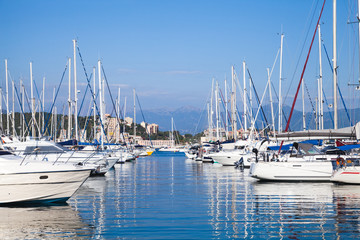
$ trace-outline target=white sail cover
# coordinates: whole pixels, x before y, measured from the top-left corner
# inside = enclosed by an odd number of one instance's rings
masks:
[[[302,131],[292,132],[286,132],[277,134],[274,140],[281,141],[295,141],[312,140],[316,139],[320,140],[331,139],[360,139],[360,122],[358,122],[355,126],[338,129],[313,130]]]

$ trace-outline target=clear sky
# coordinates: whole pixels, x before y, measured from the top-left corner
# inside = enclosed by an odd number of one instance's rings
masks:
[[[121,86],[122,98],[127,95],[128,101],[132,101],[132,88],[136,89],[143,108],[148,109],[153,108],[191,106],[202,108],[209,95],[212,77],[223,87],[225,76],[229,81],[231,77],[231,65],[235,65],[236,73],[242,77],[242,61],[246,61],[258,91],[262,94],[267,78],[266,68],[272,66],[279,47],[281,30],[285,35],[283,65],[284,88],[283,96],[290,89],[286,103],[290,106],[295,91],[322,2],[318,0],[231,0],[223,1],[201,0],[169,0],[139,1],[127,0],[105,1],[85,0],[81,1],[67,0],[60,1],[36,0],[0,0],[0,76],[1,86],[5,87],[4,58],[8,59],[9,70],[13,79],[18,82],[21,77],[29,86],[29,62],[33,60],[33,73],[36,83],[40,88],[43,76],[47,79],[47,103],[50,103],[53,88],[59,84],[68,57],[72,56],[72,39],[77,39],[88,72],[92,72],[92,67],[101,59],[114,95]],[[355,21],[357,13],[356,1],[344,0],[338,2],[338,48],[339,82],[347,99],[352,98],[353,91],[346,84],[358,80],[358,67],[357,24],[347,24],[347,21]],[[305,77],[310,93],[315,98],[318,69],[318,45],[317,37]],[[331,58],[332,54],[332,1],[327,1],[322,20],[322,32],[324,41]],[[331,72],[323,51],[325,90],[330,100],[332,95]],[[83,88],[86,82],[84,73],[79,60],[77,65],[79,84]],[[59,101],[66,102],[67,81],[66,79]],[[277,87],[279,75],[277,62],[272,78]],[[305,46],[301,56],[300,53],[305,40]]]

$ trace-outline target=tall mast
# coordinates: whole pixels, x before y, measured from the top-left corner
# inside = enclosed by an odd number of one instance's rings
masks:
[[[24,111],[25,95],[25,88],[23,84],[23,82],[21,79],[21,83],[22,97],[22,107],[23,105],[22,109],[23,107],[22,112],[22,126],[23,140],[25,137],[25,118]]]
[[[252,93],[252,83],[250,78],[249,80],[249,96],[250,110],[249,112],[251,124],[252,127],[253,121],[253,108]]]
[[[93,67],[93,89],[94,87],[93,95],[94,103],[93,105],[94,121],[93,125],[94,123],[93,129],[94,127],[94,143],[95,141],[97,132],[96,119],[96,69],[97,68]]]
[[[321,38],[320,23],[318,26],[319,45],[319,79],[318,100],[319,104],[318,109],[320,118],[318,122],[319,122],[319,128],[321,131],[324,127],[323,118],[323,91],[322,72],[322,63],[321,44]]]
[[[36,122],[35,115],[35,99],[33,93],[33,81],[32,66],[32,62],[30,62],[30,74],[31,90],[31,99],[32,115],[32,137],[35,137],[36,136],[35,131],[35,120]]]
[[[116,116],[117,120],[116,123],[117,127],[115,128],[116,130],[115,135],[116,133],[116,142],[119,143],[120,139],[120,123],[119,125],[120,121],[120,97],[121,91],[120,93],[120,88],[119,86],[118,91],[117,105],[117,109],[116,113],[117,112]]]
[[[228,104],[227,89],[227,81],[225,77],[225,125],[224,123],[225,131],[225,135],[227,141],[228,139]]]
[[[101,131],[101,148],[104,149],[104,134],[103,123],[104,125],[103,118],[103,106],[102,97],[103,99],[102,92],[102,85],[101,68],[101,63],[99,59],[98,61],[98,71],[99,89],[100,107],[100,113]]]
[[[42,128],[44,131],[45,125],[45,80],[46,80],[44,75],[43,80],[43,84],[42,99]]]
[[[302,110],[303,126],[303,131],[307,130],[306,129],[306,120],[305,111],[305,107],[304,92],[304,78],[302,81]]]
[[[14,137],[16,136],[15,127],[15,91],[14,80],[12,80],[12,133]]]
[[[236,142],[237,136],[237,121],[236,110],[237,112],[236,105],[236,89],[235,78],[234,74],[235,74],[234,70],[234,66],[232,66],[232,85],[231,102],[231,109],[232,127],[233,137]]]
[[[359,51],[359,59],[360,57],[360,0],[358,0],[358,14],[357,19],[358,17],[357,21],[358,19],[358,31],[359,37],[358,36],[359,43],[359,47],[358,45]],[[359,61],[359,86],[360,84],[360,59]]]
[[[72,106],[71,97],[71,58],[68,59],[69,71],[69,76],[68,74],[69,79],[68,88],[68,139],[71,139],[72,120],[72,115],[71,110]]]
[[[216,118],[216,140],[220,140],[219,127],[219,111],[218,113],[219,108],[218,103],[219,105],[219,101],[218,97],[219,93],[218,82],[216,82],[215,95],[215,100],[216,106],[215,104]]]
[[[18,126],[20,130],[20,136],[19,134],[20,139],[23,139],[23,133],[22,129],[23,121],[23,113],[22,109],[23,103],[21,99],[22,99],[23,92],[22,91],[22,80],[20,77],[20,87],[19,85],[20,93],[20,99],[19,103],[20,107],[19,122],[20,125]]]
[[[170,141],[171,145],[171,149],[172,148],[174,147],[174,143],[173,128],[173,116],[171,119],[171,139],[170,137],[171,143]]]
[[[278,122],[278,131],[281,132],[282,132],[282,64],[283,46],[283,42],[284,34],[281,34],[281,38],[280,55],[280,62],[279,79],[279,103]]]
[[[134,143],[136,143],[136,96],[135,89],[133,89],[134,106]]]
[[[336,35],[336,0],[333,0],[333,83],[334,103],[334,129],[337,129],[338,127],[338,123],[337,104],[337,54]]]
[[[248,131],[247,130],[247,103],[246,98],[247,96],[246,81],[245,73],[246,69],[246,64],[244,60],[243,62],[243,80],[244,94],[243,98],[244,112],[244,132]]]
[[[7,116],[7,127],[6,134],[8,135],[10,134],[9,117],[9,94],[8,90],[9,92],[8,81],[8,72],[7,59],[5,59],[5,64],[6,80],[6,100]]]
[[[214,99],[213,101],[214,95],[214,79],[213,77],[212,82],[211,94],[210,109],[210,128],[211,126],[210,137],[212,141],[213,139],[213,105]]]
[[[210,135],[211,129],[211,125],[210,114],[211,116],[210,111],[210,106],[208,102],[207,104],[208,119],[208,134],[207,138],[208,136],[208,141],[209,141],[211,140]]]
[[[125,122],[126,114],[126,106],[127,98],[125,95],[124,104],[124,120]],[[123,133],[125,133],[126,125],[125,123],[123,126]],[[125,142],[125,139],[124,140]]]
[[[74,56],[73,54],[74,62],[74,88],[75,92],[74,99],[74,112],[75,130],[75,139],[78,140],[78,121],[77,116],[78,112],[77,101],[78,101],[77,94],[77,79],[76,62],[76,40],[73,40]]]
[[[272,123],[272,129],[274,133],[274,135],[276,134],[275,131],[275,121],[273,107],[272,93],[271,88],[272,84],[271,86],[271,81],[270,72],[269,68],[267,68],[268,80],[269,89],[270,105],[271,109]]]

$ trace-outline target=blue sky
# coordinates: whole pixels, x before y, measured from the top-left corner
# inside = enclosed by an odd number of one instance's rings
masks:
[[[129,105],[132,100],[132,88],[136,89],[143,108],[148,109],[154,108],[190,106],[202,108],[208,97],[213,77],[223,86],[225,77],[229,80],[231,76],[231,65],[235,65],[238,75],[242,77],[242,61],[246,60],[259,94],[263,92],[267,78],[266,68],[272,66],[277,52],[280,46],[280,36],[281,28],[285,35],[283,65],[284,88],[283,96],[288,92],[288,100],[284,103],[290,105],[298,82],[305,57],[320,9],[322,1],[312,0],[276,0],[192,1],[188,0],[160,1],[94,1],[61,1],[27,0],[22,1],[0,0],[0,77],[1,85],[5,87],[4,58],[8,59],[9,70],[13,79],[18,82],[21,77],[29,86],[29,62],[33,60],[33,74],[38,86],[41,86],[42,76],[46,76],[48,89],[46,93],[49,104],[52,97],[52,88],[58,85],[68,57],[72,56],[72,39],[77,39],[88,73],[97,64],[97,60],[101,59],[114,94],[117,94],[117,87],[121,87],[122,99],[127,96]],[[357,29],[355,24],[347,24],[347,21],[354,21],[357,12],[356,1],[338,1],[338,49],[339,83],[347,100],[360,95],[347,86],[348,82],[358,81],[358,64]],[[305,76],[310,93],[315,98],[318,69],[318,44],[316,39]],[[328,52],[332,56],[332,1],[327,1],[322,20],[322,33]],[[332,96],[331,73],[323,51],[325,91],[329,100]],[[83,88],[86,82],[78,57],[78,73],[79,85]],[[59,104],[65,103],[67,91],[67,79],[62,88]],[[277,87],[279,75],[277,62],[272,79]],[[299,54],[305,40],[303,55]],[[296,72],[294,66],[300,61]],[[355,104],[347,107],[360,107]]]

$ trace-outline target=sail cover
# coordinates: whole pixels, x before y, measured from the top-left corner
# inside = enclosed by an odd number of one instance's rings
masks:
[[[281,133],[277,134],[274,140],[281,141],[301,141],[305,140],[324,139],[322,140],[329,139],[359,139],[360,137],[360,128],[359,122],[355,126],[338,129],[313,130],[302,131],[294,132],[289,132]]]

